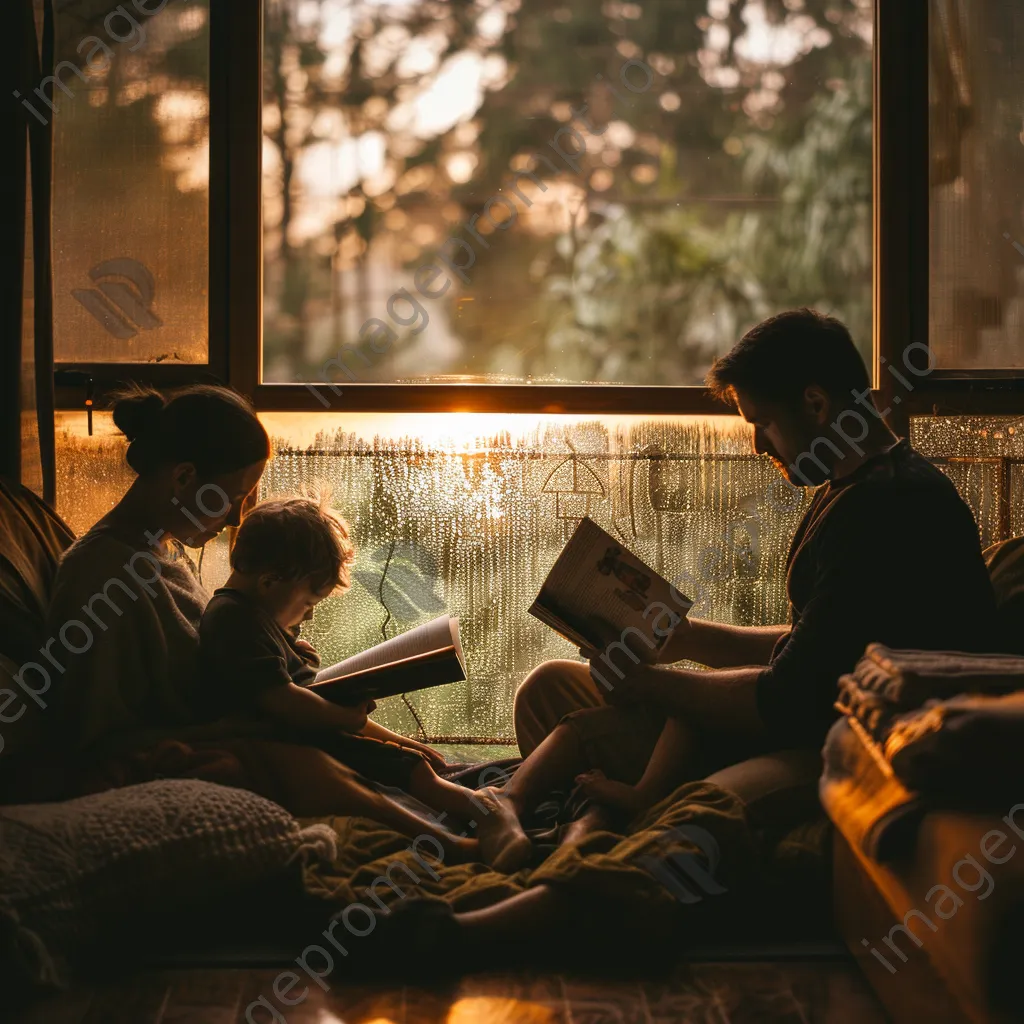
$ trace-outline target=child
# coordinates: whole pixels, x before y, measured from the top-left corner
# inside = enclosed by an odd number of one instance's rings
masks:
[[[498,870],[515,871],[528,859],[531,847],[506,799],[492,788],[474,792],[440,778],[434,769],[445,767],[444,759],[428,746],[390,731],[368,719],[376,705],[371,699],[354,706],[336,706],[308,688],[321,662],[313,646],[298,638],[299,626],[313,617],[313,609],[322,599],[349,589],[349,566],[355,555],[346,523],[319,500],[304,497],[264,501],[250,512],[240,525],[230,559],[231,576],[206,607],[200,626],[201,677],[214,714],[253,717],[269,722],[275,739],[316,746],[368,780],[403,789],[435,810],[477,831],[477,838],[460,837],[436,826],[389,799],[383,800],[361,784],[353,787],[353,805],[337,812],[370,816],[408,835],[430,834],[450,853],[462,859],[484,859]]]

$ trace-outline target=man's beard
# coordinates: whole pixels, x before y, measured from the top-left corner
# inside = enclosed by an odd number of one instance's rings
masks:
[[[806,458],[805,454],[814,454],[813,444],[818,438],[817,434],[806,430],[804,438],[795,445],[798,454],[792,461],[788,461],[770,444],[765,453],[788,482],[794,487],[817,487],[830,480],[832,467],[830,463],[822,464],[818,457]]]

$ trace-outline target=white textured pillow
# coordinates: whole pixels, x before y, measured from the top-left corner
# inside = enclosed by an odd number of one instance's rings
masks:
[[[323,825],[305,829],[284,809],[255,793],[194,780],[161,780],[59,803],[0,807],[0,958],[20,963],[19,975],[37,983],[59,983],[62,964],[124,922],[138,923],[144,915],[207,902],[214,896],[273,877],[299,856],[334,857],[335,832]]]

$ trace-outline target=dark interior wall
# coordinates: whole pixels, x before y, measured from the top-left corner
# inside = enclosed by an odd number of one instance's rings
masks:
[[[35,37],[31,5],[23,0],[15,0],[11,10],[5,11],[13,44],[0,68],[0,194],[4,208],[0,214],[0,475],[19,480],[21,472],[21,413],[22,334],[24,289],[27,150],[27,123],[14,92],[25,94],[32,65],[29,44]]]

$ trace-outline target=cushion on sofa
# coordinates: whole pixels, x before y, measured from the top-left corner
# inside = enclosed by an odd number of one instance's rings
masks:
[[[40,742],[46,720],[42,707],[27,698],[12,680],[23,664],[39,656],[39,649],[44,643],[45,616],[60,557],[75,539],[72,531],[31,490],[0,478],[0,759],[4,775],[13,777],[24,773],[10,764],[12,758],[26,753]],[[0,792],[5,788],[0,780]]]
[[[185,913],[210,906],[240,889],[278,876],[292,861],[334,857],[337,836],[326,824],[303,827],[281,807],[251,792],[193,780],[162,780],[60,803],[0,807],[0,973],[15,974],[11,981],[50,984],[59,982],[79,957],[124,941],[125,935],[145,936],[142,926],[153,914]]]
[[[39,645],[44,641],[43,632],[47,606],[60,557],[75,539],[69,527],[31,491],[19,485],[0,479],[0,649],[0,654],[20,664],[38,655]]]

